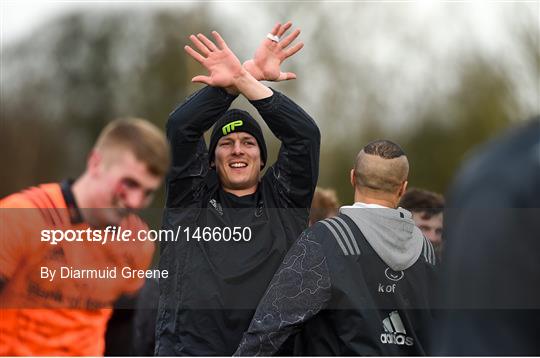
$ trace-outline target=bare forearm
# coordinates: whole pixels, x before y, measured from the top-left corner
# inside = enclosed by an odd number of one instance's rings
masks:
[[[235,86],[238,91],[242,94],[249,100],[258,100],[266,98],[271,97],[273,94],[272,90],[260,82],[251,75],[247,70],[243,69],[238,77],[235,78]]]

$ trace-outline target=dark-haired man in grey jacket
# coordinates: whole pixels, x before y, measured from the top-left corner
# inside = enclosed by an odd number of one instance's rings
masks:
[[[431,308],[434,283],[435,253],[431,244],[414,224],[409,211],[396,207],[406,188],[409,168],[407,157],[398,145],[384,139],[367,144],[357,156],[355,167],[351,172],[351,182],[355,191],[353,205],[342,207],[338,216],[318,222],[305,231],[289,251],[259,305],[249,328],[235,355],[273,355],[291,334],[301,330],[296,341],[295,354],[312,356],[317,355],[425,355],[430,350],[427,346],[429,329],[432,322]]]

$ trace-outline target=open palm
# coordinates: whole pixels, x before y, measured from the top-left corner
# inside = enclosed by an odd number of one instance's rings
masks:
[[[252,74],[257,80],[280,81],[297,78],[295,74],[291,72],[282,72],[280,68],[282,62],[299,51],[303,47],[303,43],[300,42],[290,47],[288,46],[300,35],[300,29],[296,29],[281,41],[277,42],[271,40],[267,38],[264,39],[256,51],[253,59],[247,61],[243,64],[244,68]],[[270,34],[280,37],[292,26],[292,22],[288,22],[283,25],[277,23],[272,30]]]
[[[200,75],[193,77],[192,82],[197,82],[204,83],[211,86],[218,87],[230,87],[234,85],[235,78],[239,76],[243,69],[240,62],[234,53],[230,50],[225,42],[217,32],[213,30],[212,34],[216,41],[217,46],[203,34],[191,35],[190,39],[199,51],[195,51],[191,46],[185,46],[184,48],[187,53],[207,69],[208,76]]]

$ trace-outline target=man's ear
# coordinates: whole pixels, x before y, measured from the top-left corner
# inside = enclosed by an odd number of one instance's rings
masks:
[[[94,149],[92,149],[88,156],[87,161],[87,169],[86,167],[87,172],[91,175],[95,175],[98,173],[100,164],[101,164],[103,159],[101,153]]]
[[[404,194],[406,191],[408,183],[408,181],[404,181],[401,185],[398,193],[398,198],[401,198]]]
[[[355,168],[351,169],[350,174],[350,183],[353,188],[355,188],[355,184],[356,180],[355,179],[354,169]]]

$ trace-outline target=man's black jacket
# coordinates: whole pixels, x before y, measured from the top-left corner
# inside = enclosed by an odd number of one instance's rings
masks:
[[[163,221],[163,229],[179,230],[182,236],[178,242],[161,242],[160,269],[168,269],[169,277],[160,281],[160,302],[156,330],[156,355],[231,355],[239,344],[243,331],[247,329],[258,302],[288,249],[306,226],[313,193],[317,182],[320,144],[320,132],[311,117],[284,95],[274,90],[271,97],[251,102],[273,133],[282,143],[277,160],[261,178],[257,191],[249,200],[238,199],[241,203],[236,207],[236,199],[231,202],[221,188],[215,169],[209,167],[207,150],[203,135],[227,110],[235,98],[221,89],[207,87],[192,95],[172,113],[167,124],[167,135],[172,147],[173,159],[172,168],[167,179],[167,201]],[[185,228],[190,227],[191,234],[199,227],[232,227],[251,228],[252,237],[249,242],[209,242],[186,237]]]

